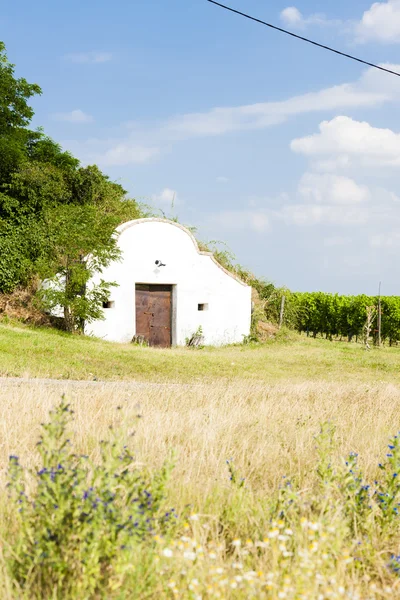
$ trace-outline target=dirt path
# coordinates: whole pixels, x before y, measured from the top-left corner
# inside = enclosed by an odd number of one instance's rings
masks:
[[[177,387],[182,388],[182,386],[192,387],[205,384],[171,383],[139,382],[135,381],[114,381],[92,380],[78,380],[56,379],[47,379],[18,377],[0,377],[0,388],[6,385],[17,385],[22,384],[37,385],[41,385],[57,386],[61,388],[75,387],[88,388],[92,387],[94,388],[98,387],[121,388],[125,389],[146,387],[163,388],[173,388]]]

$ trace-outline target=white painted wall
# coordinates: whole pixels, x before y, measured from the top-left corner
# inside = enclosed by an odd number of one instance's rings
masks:
[[[172,345],[184,345],[186,338],[191,336],[201,324],[206,345],[218,345],[239,342],[250,332],[251,310],[251,288],[223,269],[210,254],[200,252],[192,234],[179,224],[163,219],[141,219],[124,224],[118,228],[118,244],[122,251],[122,260],[111,264],[93,283],[97,283],[100,278],[118,283],[118,287],[112,288],[110,299],[115,302],[114,308],[104,309],[105,321],[96,321],[86,326],[85,333],[116,342],[130,342],[135,334],[135,283],[173,285]],[[198,311],[199,303],[208,303],[208,311]],[[155,260],[160,260],[167,265],[157,269]]]

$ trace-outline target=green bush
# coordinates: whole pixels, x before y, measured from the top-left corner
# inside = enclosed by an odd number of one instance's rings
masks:
[[[129,557],[138,547],[157,533],[167,533],[176,518],[175,511],[163,511],[165,485],[171,469],[171,463],[167,461],[160,470],[152,474],[138,468],[128,447],[114,440],[101,442],[101,461],[94,465],[88,457],[74,454],[70,441],[67,437],[67,428],[72,415],[70,407],[64,399],[52,413],[50,422],[44,425],[38,448],[42,462],[41,466],[33,475],[34,482],[29,481],[28,473],[21,465],[17,456],[10,456],[10,492],[18,508],[18,534],[13,544],[10,561],[12,574],[21,589],[29,591],[29,597],[42,598],[92,597],[98,590],[108,589],[115,574],[129,562]],[[27,490],[27,483],[35,488],[31,494]]]

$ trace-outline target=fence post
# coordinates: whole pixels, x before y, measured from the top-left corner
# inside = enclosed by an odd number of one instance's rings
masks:
[[[382,321],[381,300],[381,281],[379,284],[379,289],[378,308],[378,347],[382,346],[381,345],[381,325]]]
[[[284,313],[285,301],[285,295],[282,295],[281,301],[280,314],[279,325],[279,329],[281,329],[283,322]]]

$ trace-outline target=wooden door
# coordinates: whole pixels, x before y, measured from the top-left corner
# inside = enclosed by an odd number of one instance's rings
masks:
[[[136,284],[136,336],[145,339],[151,346],[166,347],[170,347],[172,342],[171,337],[171,308],[172,286],[166,285],[152,285]]]

